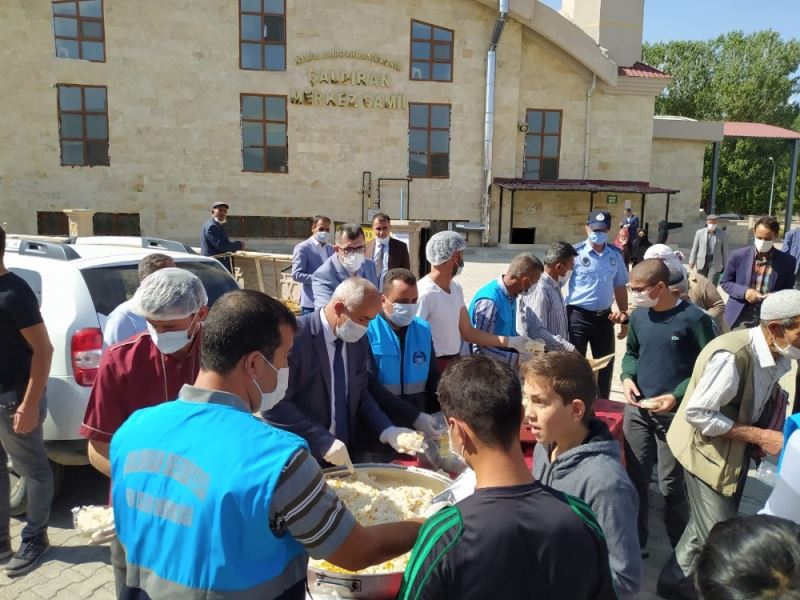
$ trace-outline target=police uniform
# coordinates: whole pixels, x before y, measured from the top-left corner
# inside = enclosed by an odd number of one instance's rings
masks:
[[[607,241],[601,254],[596,252],[589,241],[585,240],[574,246],[578,254],[575,260],[573,272],[568,284],[567,311],[569,326],[570,341],[583,355],[590,345],[594,357],[599,358],[615,352],[614,324],[608,319],[614,301],[614,289],[627,284],[629,280],[627,268],[622,254],[619,249]],[[598,374],[598,392],[601,398],[609,398],[614,360]],[[587,224],[599,230],[604,224],[607,228],[611,222],[610,213],[598,210],[591,213]]]

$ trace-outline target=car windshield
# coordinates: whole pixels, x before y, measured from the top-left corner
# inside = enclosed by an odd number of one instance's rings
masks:
[[[131,298],[139,285],[137,268],[137,264],[122,264],[118,265],[84,269],[81,272],[89,290],[97,312],[106,316],[121,303]],[[177,267],[189,270],[200,278],[204,285],[208,296],[210,307],[221,296],[225,293],[238,288],[236,282],[224,268],[220,265],[204,261],[176,262]]]

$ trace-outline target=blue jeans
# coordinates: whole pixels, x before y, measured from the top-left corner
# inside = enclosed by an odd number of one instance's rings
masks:
[[[9,456],[17,474],[25,479],[27,491],[27,523],[21,533],[22,540],[27,541],[47,532],[54,487],[52,474],[43,441],[43,423],[47,407],[46,394],[40,400],[40,423],[34,430],[26,434],[18,434],[13,431],[13,419],[19,397],[16,391],[0,393],[0,540],[10,538],[10,484],[7,464]]]

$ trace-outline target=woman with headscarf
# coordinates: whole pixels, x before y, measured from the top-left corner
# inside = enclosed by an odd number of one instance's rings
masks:
[[[614,246],[618,248],[622,252],[626,265],[630,265],[631,255],[631,248],[628,228],[620,227],[618,235],[614,242]]]
[[[645,253],[650,246],[652,245],[648,238],[647,230],[640,228],[637,233],[637,238],[631,242],[631,264],[634,266],[645,259]]]

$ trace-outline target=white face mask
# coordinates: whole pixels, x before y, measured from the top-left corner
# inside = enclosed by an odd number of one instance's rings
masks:
[[[194,323],[194,318],[188,330],[185,330],[160,333],[147,321],[147,328],[153,342],[161,353],[167,355],[173,354],[182,349],[190,343],[194,336],[189,337],[188,332]]]
[[[225,224],[227,222],[227,218],[225,218],[221,220],[219,218],[215,217],[214,217],[214,221],[221,225]]]
[[[566,272],[564,276],[558,278],[558,284],[562,286],[569,281],[572,275],[573,271],[572,269],[571,269]]]
[[[351,275],[355,274],[362,266],[365,258],[363,254],[359,253],[355,253],[347,255],[340,255],[339,258],[342,265]]]
[[[321,244],[326,244],[329,240],[329,232],[325,231],[318,231],[314,233],[314,239]]]
[[[453,441],[454,437],[451,430],[448,425],[448,439],[449,449],[450,453],[462,462],[462,463],[467,464],[467,463],[463,455],[463,449],[460,451],[455,448]]]
[[[533,284],[526,290],[520,293],[520,296],[524,298],[524,297],[528,297],[531,296],[536,288],[537,284]]]
[[[278,369],[267,359],[263,355],[259,353],[261,357],[277,374],[277,381],[276,388],[271,392],[263,392],[255,378],[251,379],[261,394],[260,412],[268,411],[276,405],[283,399],[288,388],[289,376],[289,368],[286,367]]]
[[[777,340],[773,336],[773,342],[775,347],[779,353],[783,356],[793,360],[800,360],[800,349],[790,344],[785,347],[778,346]],[[784,340],[785,338],[785,329],[784,331]]]
[[[714,232],[716,230],[717,226],[718,225],[710,223],[706,225],[708,226],[707,227],[710,232]]]
[[[632,292],[633,298],[633,304],[635,307],[646,308],[651,308],[655,307],[658,302],[658,298],[653,298],[649,296],[653,288],[650,288],[647,290],[635,292]]]
[[[416,315],[418,308],[418,304],[403,304],[393,303],[392,308],[392,313],[386,316],[391,322],[399,327],[405,327],[409,325]]]
[[[346,343],[354,343],[359,341],[367,331],[367,327],[356,323],[348,317],[343,325],[337,327],[335,333],[336,336]]]
[[[759,253],[764,253],[769,251],[772,249],[774,242],[773,240],[769,240],[755,239],[754,243],[756,248]]]

